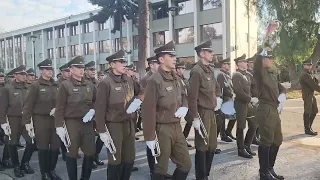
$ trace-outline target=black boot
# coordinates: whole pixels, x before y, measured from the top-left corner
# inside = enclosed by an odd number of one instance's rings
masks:
[[[151,151],[148,147],[146,148],[147,154],[147,159],[150,171],[150,176],[152,177],[154,171],[154,167],[155,161]]]
[[[234,140],[230,139],[232,138],[230,137],[225,134],[220,133],[222,134],[220,136],[222,141],[228,142],[232,142]]]
[[[186,180],[189,172],[185,172],[177,168],[176,168],[173,174],[172,179],[173,180]]]
[[[206,176],[209,177],[210,175],[210,174],[212,163],[214,156],[215,153],[210,151],[207,151],[206,154]]]
[[[31,144],[27,143],[23,156],[21,162],[21,170],[23,170],[25,174],[33,174],[35,173],[33,169],[30,167],[29,162],[31,158],[34,151],[34,148],[35,144]]]
[[[51,150],[50,152],[49,150],[50,156],[50,158],[49,169],[52,180],[63,180],[56,174],[55,170],[57,163],[59,152],[59,150]]]
[[[14,173],[15,177],[19,178],[24,177],[24,173],[23,172],[20,168],[19,163],[19,159],[18,155],[17,146],[15,145],[8,145],[9,151],[9,152],[11,159],[14,169]]]
[[[2,164],[2,162],[0,162],[0,171],[4,171],[5,169],[5,168]]]
[[[82,169],[81,176],[80,180],[89,180],[91,175],[92,169],[92,165],[94,157],[92,156],[84,156],[83,160]]]
[[[221,149],[217,149],[219,148],[215,149],[214,153],[216,154],[220,154],[222,152]]]
[[[132,167],[132,172],[138,171],[140,169],[137,167]]]
[[[9,152],[9,145],[5,144],[3,151],[3,155],[2,164],[6,169],[14,168],[13,164],[12,164]]]
[[[258,138],[256,134],[253,139],[252,144],[257,145],[261,144],[260,143],[260,140]]]
[[[165,179],[172,179],[172,175],[171,175],[167,173],[165,175]]]
[[[259,171],[260,175],[260,180],[277,180],[271,173],[269,170],[269,147],[264,147],[260,145],[258,149],[259,163],[260,167]]]
[[[246,158],[253,158],[252,155],[247,152],[245,148],[244,144],[243,129],[237,128],[236,135],[237,139],[238,155],[238,156]]]
[[[104,144],[102,140],[100,138],[100,136],[99,136],[96,141],[96,153],[94,159],[94,163],[99,166],[100,166],[104,165],[104,161],[103,163],[99,158],[99,155]]]
[[[269,170],[272,175],[276,178],[280,180],[283,180],[284,178],[284,177],[275,173],[274,168],[273,168],[275,163],[279,148],[280,147],[273,144],[269,149]]]
[[[51,157],[49,155],[49,151],[47,150],[39,150],[38,153],[39,165],[42,178],[42,180],[52,180],[50,175],[49,172],[49,158],[47,157]]]
[[[251,150],[250,146],[245,145],[245,149],[250,155],[255,156],[256,156],[256,153]]]
[[[303,116],[304,124],[305,134],[314,136],[318,134],[316,133],[312,131],[311,132],[310,125],[310,117],[311,115],[307,113],[304,113]]]
[[[232,130],[236,122],[236,120],[230,120],[232,121],[229,120],[226,131],[225,130],[226,135],[230,137],[231,139],[236,140],[236,139],[232,134]]]
[[[70,180],[77,180],[77,158],[72,158],[68,156],[66,156],[66,164],[68,176]]]
[[[120,175],[119,175],[121,164],[119,165],[114,165],[108,164],[107,173],[107,179],[114,180],[120,180]]]
[[[165,175],[161,174],[154,173],[152,176],[152,179],[150,180],[165,180]]]
[[[207,170],[206,163],[207,165],[206,160],[207,160],[206,157],[206,152],[201,151],[197,150],[196,149],[195,160],[195,166],[196,176],[196,180],[202,180],[206,178],[207,176]]]
[[[314,120],[316,116],[316,114],[311,114],[310,117],[309,121],[310,119],[309,123],[310,127],[310,131],[314,133],[315,134],[319,134],[317,132],[313,131],[312,126]]]

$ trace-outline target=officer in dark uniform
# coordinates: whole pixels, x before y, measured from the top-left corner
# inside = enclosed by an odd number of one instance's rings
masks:
[[[14,81],[15,79],[13,72],[13,70],[7,73],[8,83],[10,83]]]
[[[4,69],[2,68],[0,68],[0,94],[1,96],[1,92],[5,86],[5,76]],[[8,152],[8,148],[5,142],[4,137],[5,135],[3,130],[1,127],[0,132],[0,136],[1,142],[0,140],[1,145],[5,144],[5,147],[3,148],[6,148]],[[3,171],[5,168],[3,164],[4,159],[5,157],[5,153],[3,153],[2,162],[0,162],[0,171]]]
[[[31,68],[26,71],[27,75],[26,81],[28,85],[33,84],[31,83],[35,82],[36,77],[35,76],[35,70],[32,68]]]
[[[59,153],[60,142],[59,138],[56,133],[55,129],[54,118],[54,111],[58,86],[52,77],[53,76],[52,59],[46,59],[37,65],[40,70],[41,75],[40,78],[29,86],[23,110],[23,122],[29,132],[34,128],[35,137],[39,150],[38,154],[40,170],[42,175],[42,180],[62,180],[55,172],[57,162]],[[30,123],[33,122],[33,125]]]
[[[5,133],[9,138],[9,151],[12,163],[14,167],[14,173],[16,177],[23,177],[25,172],[27,174],[32,174],[34,173],[33,169],[29,166],[29,162],[31,158],[34,151],[35,146],[32,142],[25,128],[22,124],[22,110],[27,90],[25,65],[22,65],[12,70],[12,72],[15,76],[15,80],[11,83],[5,86],[1,93],[0,100],[0,120],[1,126]],[[19,158],[17,148],[21,134],[23,136],[27,144],[21,162],[21,166],[19,163]],[[9,130],[7,129],[11,129],[11,135]]]
[[[69,79],[64,81],[59,85],[59,89],[57,94],[57,98],[55,114],[55,119],[56,131],[61,140],[69,146],[68,148],[69,152],[67,156],[66,163],[69,179],[77,179],[77,160],[79,147],[84,154],[82,166],[81,179],[90,179],[92,169],[92,165],[95,153],[95,134],[92,120],[95,113],[94,106],[96,92],[95,91],[95,87],[83,77],[85,68],[84,59],[82,56],[77,56],[68,63],[72,75]]]
[[[134,113],[140,106],[141,102],[140,97],[135,99],[140,93],[140,88],[131,78],[126,75],[126,70],[125,63],[127,62],[124,56],[125,52],[121,50],[105,59],[111,64],[112,69],[107,77],[99,83],[97,94],[97,98],[95,106],[96,110],[96,115],[95,119],[97,124],[97,130],[102,141],[107,144],[110,138],[113,140],[116,150],[114,155],[116,159],[113,159],[112,154],[108,151],[108,170],[107,179],[116,180],[129,180],[130,178],[135,158],[135,131],[131,113]],[[111,138],[106,134],[106,126],[109,131]]]
[[[94,86],[96,90],[99,82],[95,77],[96,73],[95,61],[88,62],[90,63],[85,64],[85,73],[84,78],[90,82],[91,82],[93,86]],[[101,151],[104,144],[103,143],[100,138],[100,136],[99,135],[96,141],[96,151],[93,164],[93,169],[96,169],[98,165],[100,166],[104,165],[104,162],[99,159],[99,155]],[[95,125],[95,120],[94,122],[94,127]]]
[[[283,102],[283,98],[280,97],[285,96],[285,88],[277,81],[277,77],[269,70],[273,67],[273,58],[271,54],[264,50],[258,54],[254,66],[254,72],[253,76],[256,82],[258,92],[259,104],[256,111],[255,120],[259,123],[260,142],[258,150],[259,161],[260,169],[259,168],[260,175],[260,179],[269,180],[284,179],[284,177],[276,174],[273,168],[275,163],[279,148],[282,143],[283,139],[281,127],[281,122],[278,111],[279,101]]]
[[[303,113],[304,126],[305,134],[312,135],[317,135],[318,133],[312,130],[312,125],[315,118],[318,112],[317,101],[315,96],[314,95],[314,91],[316,91],[320,92],[320,89],[319,82],[316,77],[312,74],[312,69],[313,65],[311,59],[303,62],[303,71],[300,77],[300,82],[302,89],[302,95],[304,103],[304,115]]]

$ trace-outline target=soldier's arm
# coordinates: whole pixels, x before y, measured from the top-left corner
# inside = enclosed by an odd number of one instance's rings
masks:
[[[5,87],[1,90],[0,97],[0,124],[2,124],[6,123],[7,110],[9,106],[9,91],[7,87]]]
[[[235,73],[232,77],[232,81],[234,89],[234,93],[235,93],[237,98],[241,99],[246,102],[250,102],[251,98],[250,95],[244,92],[241,82],[243,77],[241,77],[243,76],[237,73]]]
[[[55,115],[55,126],[58,127],[63,127],[63,123],[65,120],[64,114],[67,102],[68,94],[67,88],[66,88],[64,83],[61,83],[59,86],[59,88],[57,94],[56,104]]]
[[[178,83],[180,84],[181,94],[181,99],[182,97],[181,103],[181,107],[188,107],[187,92],[187,87],[184,88],[184,86],[185,86],[183,81],[182,79],[178,77]]]
[[[217,77],[217,82],[218,82],[221,89],[224,89],[225,87],[225,79],[222,74],[221,72]]]
[[[144,97],[144,93],[145,89],[140,85],[138,81],[134,80],[133,79],[134,85],[134,93],[136,97],[137,95],[139,99],[143,101]]]
[[[38,88],[37,83],[34,83],[30,85],[28,89],[24,103],[23,109],[22,122],[24,124],[29,124],[31,122],[31,118],[33,113],[34,106],[36,101],[38,92]]]
[[[222,97],[222,93],[221,90],[222,90],[219,84],[214,77],[215,89],[216,98],[217,97]]]
[[[93,84],[92,83],[93,95],[91,107],[91,109],[95,109],[95,105],[96,99],[97,90]]]
[[[320,92],[320,86],[313,80],[311,76],[306,74],[303,79],[304,79],[304,80],[309,87],[314,90]]]
[[[143,131],[144,137],[146,141],[151,141],[155,139],[156,118],[156,114],[157,108],[156,110],[157,105],[158,95],[158,88],[157,83],[154,79],[150,79],[152,80],[149,80],[146,88],[144,102],[143,100],[142,107],[142,111],[144,120],[143,121]]]
[[[189,84],[190,88],[189,89],[188,100],[189,110],[193,118],[198,118],[198,97],[200,85],[200,75],[198,72],[194,71],[193,70],[190,74]]]
[[[107,106],[107,102],[109,101],[110,87],[107,81],[104,80],[99,83],[97,90],[95,105],[95,114],[96,128],[99,133],[103,133],[106,131],[105,126],[105,121]]]

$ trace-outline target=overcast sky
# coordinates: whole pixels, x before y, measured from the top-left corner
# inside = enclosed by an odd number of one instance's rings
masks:
[[[0,0],[0,31],[6,31],[24,27],[43,22],[59,18],[65,16],[82,12],[96,8],[96,7],[87,2],[89,0]]]

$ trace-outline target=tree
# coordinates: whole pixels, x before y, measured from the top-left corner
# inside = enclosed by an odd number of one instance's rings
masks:
[[[114,26],[112,31],[110,32],[114,33],[117,31],[121,32],[120,33],[120,37],[119,42],[120,40],[120,48],[123,49],[122,36],[122,24],[125,20],[125,18],[128,20],[134,20],[138,11],[138,5],[132,1],[130,0],[88,0],[91,4],[100,6],[102,9],[98,14],[93,16],[93,20],[94,20],[100,23],[105,23],[109,18],[113,18],[114,22]]]
[[[247,8],[251,10],[256,10],[263,24],[266,24],[266,20],[278,19],[282,25],[280,33],[279,32],[280,43],[275,47],[274,52],[280,64],[284,64],[288,68],[293,88],[299,87],[298,79],[297,64],[309,58],[311,58],[315,64],[318,60],[320,56],[320,40],[318,36],[319,23],[316,22],[317,18],[317,13],[319,12],[320,0],[308,0],[308,3],[304,0],[247,0],[248,6],[254,8]]]

